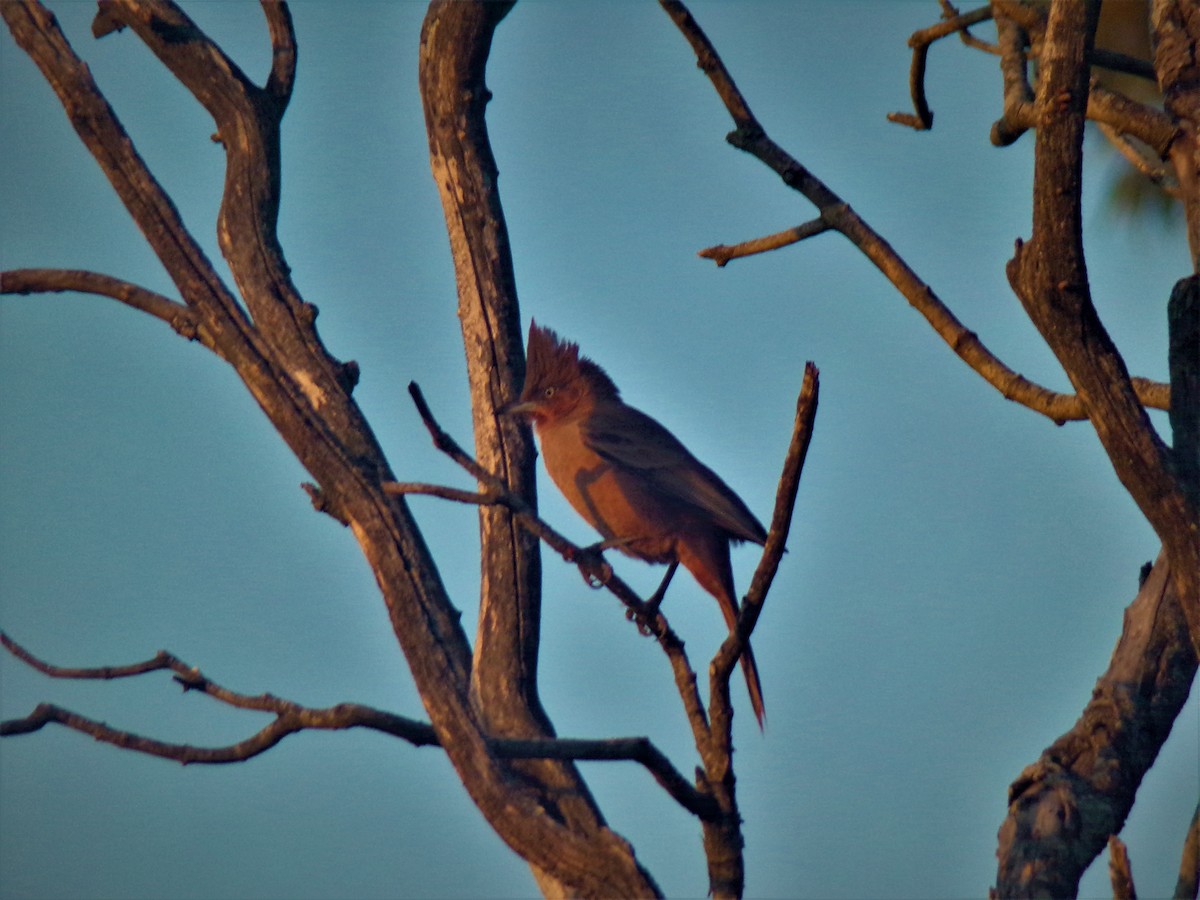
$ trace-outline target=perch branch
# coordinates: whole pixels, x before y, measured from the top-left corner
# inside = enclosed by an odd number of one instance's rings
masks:
[[[674,0],[659,1],[693,48],[700,67],[709,78],[736,126],[726,138],[732,145],[752,155],[779,174],[784,183],[810,200],[819,209],[822,219],[852,242],[884,275],[928,322],[949,347],[967,364],[1005,397],[1058,423],[1087,419],[1086,409],[1077,395],[1054,392],[1019,375],[994,356],[973,332],[966,328],[927,284],[923,283],[896,251],[833,191],[767,136],[708,39],[685,6]],[[1166,409],[1170,400],[1168,386],[1145,379],[1133,379],[1139,400],[1149,408]]]
[[[503,505],[512,511],[518,521],[567,561],[578,566],[586,582],[593,587],[604,587],[626,606],[627,614],[653,635],[666,653],[698,746],[708,738],[709,726],[697,690],[695,674],[686,655],[683,642],[670,626],[660,609],[651,607],[614,573],[596,548],[581,548],[569,541],[539,518],[527,501],[509,491],[505,483],[478,464],[437,422],[419,386],[415,382],[409,384],[409,392],[435,447],[453,460],[486,488],[477,494],[461,491],[461,502]],[[387,482],[382,485],[385,492],[396,494],[426,492],[408,490],[412,486],[397,482]],[[445,496],[459,492],[449,488]],[[441,486],[430,486],[446,492]]]

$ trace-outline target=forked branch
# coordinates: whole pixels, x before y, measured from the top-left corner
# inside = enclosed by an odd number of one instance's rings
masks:
[[[706,73],[733,120],[736,129],[726,137],[732,145],[756,157],[779,175],[786,185],[804,195],[819,210],[821,222],[850,240],[888,279],[952,349],[967,364],[1005,397],[1049,418],[1056,423],[1087,419],[1087,412],[1078,395],[1054,392],[1019,375],[991,353],[975,333],[966,328],[929,286],[918,277],[901,256],[844,201],[821,180],[768,137],[706,35],[684,5],[676,0],[659,1],[694,50],[700,68]],[[1151,408],[1168,409],[1169,400],[1168,386],[1139,377],[1132,380],[1139,402]],[[725,263],[739,254],[726,247],[705,250],[701,253]],[[827,230],[810,226],[799,227],[814,234]],[[747,252],[759,252],[751,241]]]
[[[0,633],[0,644],[14,656],[48,677],[78,680],[108,680],[133,677],[157,671],[170,671],[185,691],[198,691],[232,707],[275,714],[275,720],[244,741],[221,747],[205,747],[161,741],[116,728],[53,704],[41,703],[27,716],[0,722],[0,737],[32,733],[49,724],[58,724],[118,747],[186,764],[223,764],[244,761],[271,749],[289,735],[307,730],[341,730],[364,727],[400,738],[415,746],[440,746],[440,741],[430,724],[357,703],[342,703],[326,708],[307,707],[270,694],[248,695],[221,686],[172,654],[161,650],[149,659],[125,665],[79,668],[58,666],[39,659],[4,633]],[[538,759],[632,761],[642,765],[681,806],[703,819],[716,815],[713,799],[694,788],[646,737],[598,740],[558,739],[524,740],[492,738],[489,745],[498,757],[510,759]]]

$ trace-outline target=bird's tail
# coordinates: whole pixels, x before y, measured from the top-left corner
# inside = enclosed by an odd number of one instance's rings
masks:
[[[765,710],[760,679],[756,662],[749,640],[744,642],[740,660],[753,710],[760,729],[763,730],[765,725]],[[728,627],[732,633],[736,625],[737,615],[737,608],[731,594],[719,602]]]

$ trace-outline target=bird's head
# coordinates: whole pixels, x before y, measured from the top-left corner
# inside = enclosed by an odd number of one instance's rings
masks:
[[[586,357],[580,355],[578,345],[561,339],[551,330],[531,322],[527,346],[525,383],[519,399],[505,408],[505,414],[524,416],[539,424],[562,420],[579,411],[585,411],[600,399],[619,399],[618,389],[602,368]]]

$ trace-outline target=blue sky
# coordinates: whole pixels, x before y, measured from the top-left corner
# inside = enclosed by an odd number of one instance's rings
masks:
[[[682,38],[654,3],[520,3],[500,27],[489,69],[489,117],[525,322],[531,315],[576,341],[611,373],[628,400],[661,420],[767,518],[806,358],[822,368],[821,407],[786,559],[754,638],[769,715],[761,736],[746,708],[737,721],[739,792],[746,824],[747,894],[762,897],[962,897],[987,890],[1007,785],[1076,719],[1108,661],[1141,566],[1158,547],[1086,425],[1055,426],[1004,400],[956,358],[872,267],[836,235],[718,269],[695,253],[806,221],[813,210],[758,163],[724,144],[729,121]],[[351,699],[413,716],[422,712],[372,578],[349,533],[313,511],[298,485],[307,478],[236,378],[211,354],[111,299],[51,295],[0,300],[0,626],[40,655],[69,666],[132,662],[165,647],[228,687],[320,706]],[[0,743],[0,897],[526,897],[536,891],[527,869],[486,827],[441,755],[374,734],[303,734],[238,767],[187,767],[125,753],[56,728]],[[1016,237],[1028,235],[1032,139],[998,151],[986,139],[1001,98],[996,61],[949,41],[933,49],[928,78],[936,128],[920,135],[885,121],[886,112],[907,108],[908,34],[937,20],[936,2],[697,3],[692,7],[770,134],[852,204],[1009,366],[1057,390],[1067,382],[1012,295],[1002,271]],[[422,3],[294,3],[300,53],[297,89],[284,123],[281,243],[330,351],[363,367],[357,395],[400,477],[469,486],[465,476],[432,449],[403,387],[418,380],[443,424],[468,445],[470,420],[448,245],[429,168],[415,73]],[[27,57],[0,40],[0,265],[93,268],[169,294],[172,288]],[[547,555],[540,693],[561,734],[584,737],[649,734],[685,772],[695,761],[666,662],[611,601]],[[130,33],[90,38],[91,3],[51,7],[212,260],[223,159],[204,114]],[[1166,378],[1165,298],[1188,264],[1181,227],[1121,221],[1105,203],[1113,158],[1089,142],[1085,237],[1095,302],[1134,373]],[[179,692],[165,675],[112,684],[56,683],[1,659],[0,715],[22,716],[42,699],[159,738],[217,745],[245,738],[264,721]],[[632,764],[582,766],[608,818],[672,897],[707,892],[697,825]],[[1141,793],[1125,834],[1142,896],[1168,894],[1199,786],[1200,718],[1193,697]],[[427,498],[412,505],[471,634],[478,580],[474,511]],[[184,7],[260,82],[270,49],[256,3],[204,2]],[[670,593],[666,609],[700,667],[724,631],[715,604],[684,576]],[[545,481],[543,516],[581,543],[592,535]],[[618,569],[649,592],[660,572],[624,559]],[[1108,892],[1102,861],[1083,883],[1088,897]],[[743,587],[757,556],[750,547],[734,554]]]

